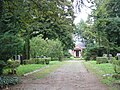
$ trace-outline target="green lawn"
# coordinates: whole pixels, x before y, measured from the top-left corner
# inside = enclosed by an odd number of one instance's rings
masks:
[[[113,67],[113,65],[109,63],[101,64],[96,64],[96,61],[86,61],[88,62],[83,61],[83,63],[88,70],[92,72],[98,77],[101,82],[110,86],[112,86],[113,83],[117,81],[118,80],[116,80],[113,78],[111,78],[113,77],[108,75],[108,76],[105,74],[115,74]],[[104,76],[105,75],[107,76]],[[115,89],[114,88],[114,90],[115,90]]]
[[[61,62],[57,61],[52,61],[50,65],[49,64],[49,68],[46,68],[39,72],[36,72],[32,74],[35,78],[33,79],[37,79],[42,78],[46,76],[52,72],[53,72],[61,66],[69,62],[63,62],[65,61]]]
[[[39,69],[45,66],[46,65],[38,64],[30,64],[26,65],[20,65],[17,69],[17,75],[20,76],[26,73]]]
[[[46,66],[50,66],[49,67],[60,64],[60,62],[58,61],[50,61],[50,64],[48,65],[42,64],[44,65],[40,64],[32,64],[24,65],[20,65],[17,69],[17,75],[20,76],[26,73],[31,72],[38,69],[42,68]]]

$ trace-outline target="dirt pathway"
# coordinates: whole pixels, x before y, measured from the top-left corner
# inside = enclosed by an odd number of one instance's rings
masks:
[[[107,87],[99,83],[99,82],[91,73],[87,71],[85,67],[82,65],[81,61],[68,61],[71,63],[64,65],[58,69],[54,72],[53,72],[49,75],[46,77],[42,79],[31,80],[27,80],[27,77],[23,82],[23,83],[14,87],[8,90],[108,90]]]

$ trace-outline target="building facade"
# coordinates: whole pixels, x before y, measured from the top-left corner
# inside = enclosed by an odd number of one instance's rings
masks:
[[[77,43],[76,42],[75,48],[74,46],[73,50],[69,50],[69,53],[74,57],[78,58],[82,57],[82,53],[85,48],[85,44],[81,42]]]

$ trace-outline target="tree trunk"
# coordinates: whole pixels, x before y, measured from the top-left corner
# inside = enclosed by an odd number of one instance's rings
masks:
[[[24,49],[23,56],[24,61],[25,59],[29,60],[30,58],[30,39],[28,34],[25,39]]]
[[[25,41],[25,59],[28,59],[26,60],[30,59],[30,42],[28,37]]]

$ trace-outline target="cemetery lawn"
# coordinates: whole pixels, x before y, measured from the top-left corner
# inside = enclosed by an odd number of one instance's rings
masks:
[[[33,71],[41,68],[45,66],[46,65],[40,64],[30,64],[26,65],[20,65],[17,69],[17,75],[20,76]]]
[[[108,85],[109,86],[113,86],[113,83],[117,82],[119,80],[116,80],[113,78],[112,77],[113,74],[115,74],[113,67],[113,65],[109,63],[101,64],[96,64],[96,61],[86,61],[88,62],[84,61],[83,62],[83,63],[88,71],[89,71],[96,75],[97,77],[100,81],[101,82]]]
[[[43,64],[32,64],[24,65],[20,65],[17,69],[17,75],[20,76],[30,72],[34,71],[38,69],[41,69],[47,66],[50,67],[59,63],[61,62],[58,61],[50,61],[50,64],[49,65]]]
[[[43,78],[48,75],[52,72],[53,72],[60,67],[66,63],[68,62],[66,62],[62,61],[64,62],[56,61],[51,61],[51,62],[48,66],[48,68],[46,68],[39,72],[36,72],[32,74],[33,78],[31,79],[38,79]]]

